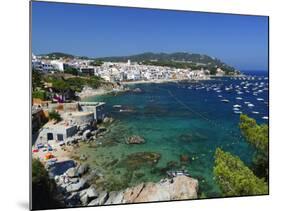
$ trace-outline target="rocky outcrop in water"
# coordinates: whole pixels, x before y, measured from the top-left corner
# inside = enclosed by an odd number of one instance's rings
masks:
[[[99,197],[88,204],[89,206],[94,205],[112,204],[133,203],[148,202],[163,201],[174,200],[193,199],[197,199],[198,185],[198,181],[190,177],[184,176],[178,176],[171,179],[166,179],[157,183],[151,183],[153,182],[146,183],[142,183],[134,187],[128,188],[123,191],[116,191],[108,193],[103,192]]]
[[[166,179],[158,183],[144,183],[132,188],[129,188],[125,190],[123,199],[123,203],[149,202],[156,201],[176,200],[187,199],[193,199],[197,198],[198,184],[197,180],[190,177],[184,176],[178,176],[171,179]]]
[[[55,176],[56,183],[64,197],[64,201],[67,207],[80,206],[95,206],[111,204],[133,203],[144,202],[190,199],[196,199],[198,190],[198,181],[188,176],[181,175],[168,179],[163,179],[159,182],[155,183],[150,182],[146,183],[142,183],[136,186],[128,188],[124,190],[107,192],[106,190],[96,189],[96,185],[92,182],[104,176],[94,170],[90,171],[87,164],[69,168],[63,175]],[[155,162],[155,160],[159,159],[160,155],[153,153],[142,153],[135,157],[141,156],[147,160],[144,162]]]

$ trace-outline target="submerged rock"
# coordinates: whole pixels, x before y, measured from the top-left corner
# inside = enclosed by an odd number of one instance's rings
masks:
[[[157,164],[161,156],[161,154],[153,152],[136,152],[138,153],[133,153],[128,155],[125,160],[122,161],[121,164],[122,165],[127,168],[133,170],[133,169],[137,169],[141,166],[145,166],[146,165],[151,166]]]
[[[188,156],[186,155],[180,155],[180,161],[183,163],[187,163],[188,161]]]
[[[141,144],[145,143],[145,141],[142,137],[135,135],[130,137],[126,140],[127,145],[128,144]]]

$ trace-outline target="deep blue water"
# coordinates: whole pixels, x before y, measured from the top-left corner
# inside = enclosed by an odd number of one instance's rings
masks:
[[[140,178],[132,176],[127,182],[131,185],[146,181],[157,181],[166,176],[156,171],[152,171],[166,166],[168,162],[173,161],[179,163],[181,167],[187,169],[193,177],[199,179],[201,191],[209,197],[219,196],[220,192],[213,178],[213,160],[215,148],[220,147],[240,157],[247,165],[251,165],[253,150],[241,135],[239,128],[239,114],[233,113],[233,105],[241,105],[240,111],[256,119],[258,123],[268,123],[263,117],[268,117],[268,85],[267,72],[247,72],[247,75],[253,75],[257,77],[243,79],[226,77],[200,82],[188,82],[153,84],[139,84],[131,85],[131,88],[139,88],[143,91],[139,93],[129,92],[116,95],[107,95],[85,99],[91,101],[105,101],[108,115],[112,116],[117,121],[103,140],[109,139],[117,143],[110,146],[94,149],[85,147],[81,150],[88,153],[93,161],[92,165],[98,168],[111,178],[116,178],[121,171],[120,179],[122,180],[122,174],[129,170],[119,164],[106,170],[103,166],[105,162],[116,159],[120,162],[126,158],[130,153],[147,151],[161,153],[161,158],[156,166],[150,167],[145,166],[138,168],[134,174],[142,172],[145,176]],[[125,145],[125,139],[132,135],[140,135],[147,141],[142,145]],[[180,164],[180,155],[188,155],[188,163]],[[249,107],[245,102],[252,103],[254,107]],[[221,99],[228,99],[228,103],[222,102]],[[114,108],[113,105],[121,105],[121,108]],[[235,99],[239,96],[243,99]],[[258,98],[263,98],[259,102]]]

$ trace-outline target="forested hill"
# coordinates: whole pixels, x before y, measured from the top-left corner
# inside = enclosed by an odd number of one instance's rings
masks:
[[[116,62],[125,62],[129,60],[132,62],[136,62],[146,64],[175,67],[180,68],[188,68],[196,69],[201,68],[208,69],[212,71],[219,67],[228,73],[234,72],[235,68],[230,66],[218,59],[207,55],[191,53],[184,52],[168,53],[156,53],[148,52],[140,54],[128,56],[108,57],[97,58],[98,60]]]

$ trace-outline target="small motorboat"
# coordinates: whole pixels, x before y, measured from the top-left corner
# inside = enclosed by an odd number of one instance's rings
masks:
[[[227,103],[229,103],[229,100],[225,99],[223,99],[220,101]]]
[[[242,111],[235,111],[237,110],[233,111],[234,114],[242,114]]]
[[[235,108],[241,108],[243,106],[236,104],[232,106]]]

